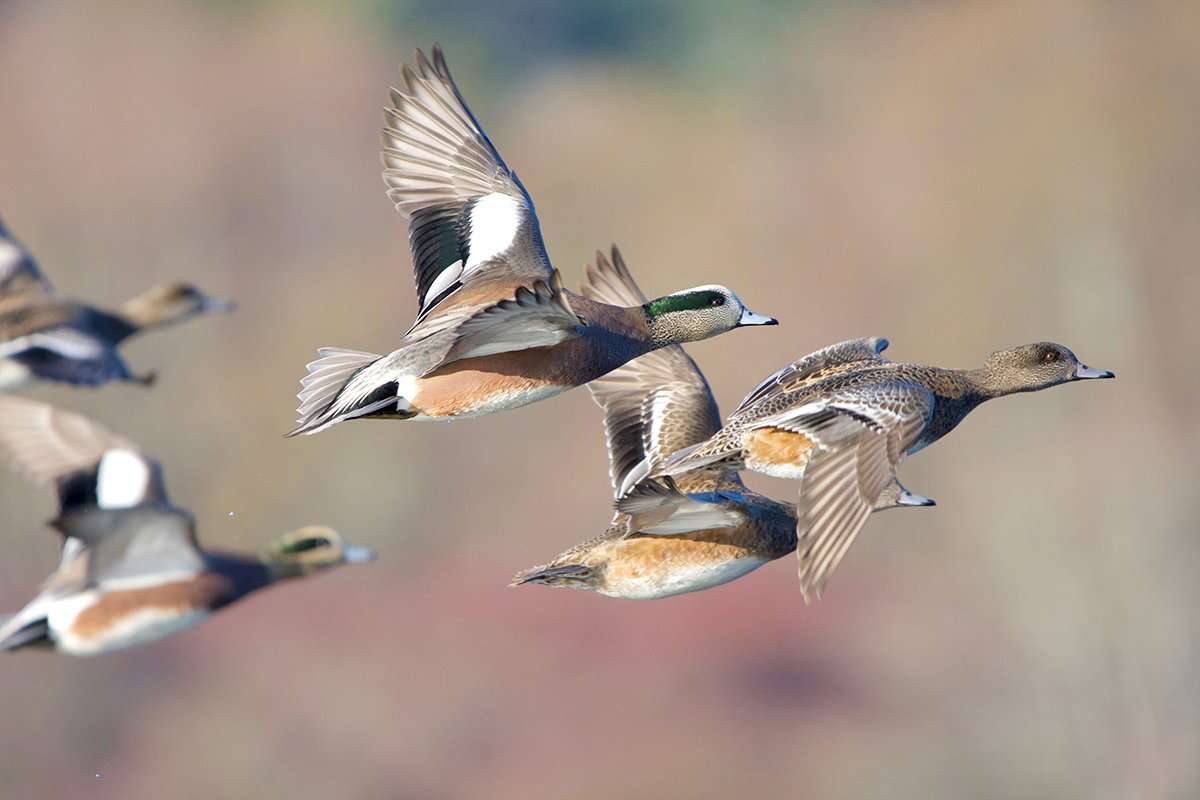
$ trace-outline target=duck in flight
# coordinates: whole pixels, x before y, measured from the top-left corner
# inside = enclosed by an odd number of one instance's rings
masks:
[[[530,583],[590,590],[609,597],[652,599],[711,588],[739,578],[768,562],[797,551],[797,520],[795,508],[750,490],[741,481],[736,470],[723,464],[682,474],[678,481],[652,479],[623,489],[630,471],[644,460],[655,462],[682,448],[702,442],[720,430],[721,420],[715,399],[701,371],[679,345],[670,345],[638,358],[587,385],[603,411],[610,470],[617,509],[605,533],[566,550],[549,563],[523,571],[514,578],[512,586]],[[587,298],[616,305],[637,305],[645,300],[615,246],[610,261],[598,252],[582,292]],[[910,493],[894,479],[875,502],[875,510],[897,507],[933,505],[933,501]]]
[[[894,482],[900,462],[948,434],[968,413],[987,400],[1019,392],[1032,392],[1079,380],[1113,378],[1114,373],[1087,367],[1067,347],[1047,341],[992,353],[980,368],[962,370],[893,362],[880,355],[889,344],[883,337],[845,341],[804,357],[768,377],[746,397],[720,430],[656,463],[644,459],[625,480],[632,485],[648,476],[684,476],[696,470],[748,468],[768,475],[801,480],[797,531],[801,586],[806,598],[817,596],[859,533],[882,493]]]
[[[20,397],[0,397],[0,451],[34,481],[56,487],[60,511],[50,525],[62,535],[61,561],[34,599],[18,612],[0,623],[0,651],[44,646],[71,655],[93,655],[153,641],[200,622],[219,609],[273,583],[307,575],[346,563],[359,563],[373,558],[367,549],[346,545],[333,529],[309,526],[277,537],[257,557],[204,550],[196,540],[192,515],[168,501],[160,465],[127,441],[86,418]]]
[[[146,385],[153,383],[154,373],[133,374],[120,355],[118,345],[135,334],[177,323],[198,315],[230,311],[234,305],[211,298],[190,284],[170,283],[154,287],[111,312],[57,296],[30,253],[8,231],[0,221],[0,392],[12,390],[37,379],[94,387],[111,381],[125,381]]]
[[[323,347],[301,381],[297,426],[288,435],[311,434],[355,418],[442,419],[478,416],[535,402],[596,379],[636,357],[668,345],[707,338],[738,327],[777,324],[775,319],[750,311],[733,291],[720,285],[699,286],[632,306],[613,305],[566,291],[545,250],[532,199],[479,125],[452,79],[441,49],[435,45],[429,59],[418,50],[415,69],[403,66],[401,87],[392,91],[383,134],[384,179],[397,210],[407,218],[419,306],[417,318],[398,349],[387,355]]]

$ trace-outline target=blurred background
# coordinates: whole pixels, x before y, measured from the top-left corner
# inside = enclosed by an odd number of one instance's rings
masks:
[[[1196,409],[1200,226],[1200,5],[1169,2],[895,2],[469,1],[52,3],[0,1],[0,213],[63,293],[112,306],[159,280],[189,278],[241,309],[137,341],[125,350],[134,369],[161,372],[153,391],[118,385],[95,392],[40,387],[31,394],[92,416],[163,457],[174,499],[195,511],[207,545],[252,550],[277,533],[313,521],[378,549],[379,561],[262,593],[193,630],[144,648],[86,661],[25,652],[0,664],[0,795],[6,798],[714,798],[730,796],[876,798],[1186,798],[1200,785]],[[594,249],[617,241],[649,294],[723,281],[782,327],[742,331],[689,347],[727,411],[762,377],[795,357],[845,337],[888,335],[893,358],[965,368],[999,347],[1052,338],[1120,378],[989,403],[947,440],[904,467],[904,482],[940,506],[874,517],[819,604],[803,606],[791,558],[709,592],[643,603],[538,587],[506,588],[510,575],[606,528],[611,507],[599,413],[583,389],[503,415],[453,424],[354,423],[310,439],[288,440],[298,379],[319,344],[388,352],[415,312],[405,226],[384,195],[377,153],[382,108],[399,63],[438,39],[469,102],[536,200],[551,257],[573,286]],[[51,497],[1,472],[0,607],[17,609],[56,563]],[[796,486],[753,476],[752,485],[786,499]]]

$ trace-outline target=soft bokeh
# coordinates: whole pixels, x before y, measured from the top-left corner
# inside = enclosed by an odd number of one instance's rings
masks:
[[[276,533],[313,521],[378,549],[378,562],[264,592],[193,630],[149,647],[89,660],[23,652],[0,664],[0,796],[7,798],[726,798],[1187,798],[1200,786],[1200,609],[1196,421],[1200,222],[1200,5],[1169,2],[871,2],[835,4],[607,3],[52,3],[0,3],[0,212],[63,293],[113,305],[158,280],[185,277],[241,304],[236,316],[199,321],[128,346],[134,368],[160,370],[159,386],[32,392],[127,433],[165,461],[173,497],[196,512],[207,545],[251,550]],[[940,501],[937,507],[875,517],[819,604],[803,606],[790,558],[717,590],[662,601],[630,602],[538,587],[506,588],[510,575],[604,529],[611,510],[599,414],[583,389],[503,415],[452,424],[354,423],[306,440],[287,440],[297,380],[319,344],[388,351],[406,330],[414,308],[405,227],[384,196],[376,150],[386,89],[413,48],[440,39],[477,114],[536,199],[551,257],[573,285],[593,250],[616,240],[650,293],[720,280],[782,327],[740,331],[690,347],[727,410],[761,377],[799,355],[845,337],[888,335],[893,358],[971,367],[991,350],[1044,338],[1061,341],[1120,378],[991,403],[902,471],[905,484]],[[0,605],[17,608],[55,563],[50,497],[0,473],[5,555],[0,562]],[[754,485],[786,498],[795,486],[753,478]]]

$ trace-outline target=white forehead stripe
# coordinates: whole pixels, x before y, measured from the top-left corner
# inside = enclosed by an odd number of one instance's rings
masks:
[[[151,478],[149,465],[136,453],[123,449],[113,449],[106,452],[99,463],[96,492],[98,505],[105,509],[131,508],[140,504],[146,496]]]
[[[507,195],[499,193],[491,193],[479,199],[470,210],[471,237],[469,243],[469,255],[465,270],[468,270],[502,253],[511,246],[522,220],[522,208],[518,201]]]

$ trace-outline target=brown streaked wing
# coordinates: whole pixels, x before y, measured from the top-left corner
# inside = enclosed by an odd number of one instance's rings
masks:
[[[707,381],[695,363],[679,345],[673,345],[645,354],[587,385],[594,399],[605,412],[605,431],[609,454],[609,470],[615,496],[619,499],[630,471],[645,458],[655,464],[677,450],[705,440],[720,428],[720,413]],[[597,250],[594,264],[589,265],[582,293],[587,298],[617,306],[631,307],[645,303],[645,296],[635,282],[618,248],[613,245],[611,261]]]
[[[731,419],[743,415],[764,399],[780,391],[785,391],[811,378],[821,371],[836,366],[844,366],[862,361],[887,362],[880,354],[890,345],[886,338],[872,337],[844,341],[809,354],[776,371],[758,384],[741,402],[731,415]]]
[[[896,468],[920,434],[929,417],[933,401],[925,388],[904,382],[864,387],[832,401],[823,411],[811,411],[807,425],[803,417],[789,421],[791,428],[808,433],[823,449],[809,461],[801,485],[797,527],[800,582],[806,600],[820,595],[822,588],[852,544],[885,488],[894,480]]]

